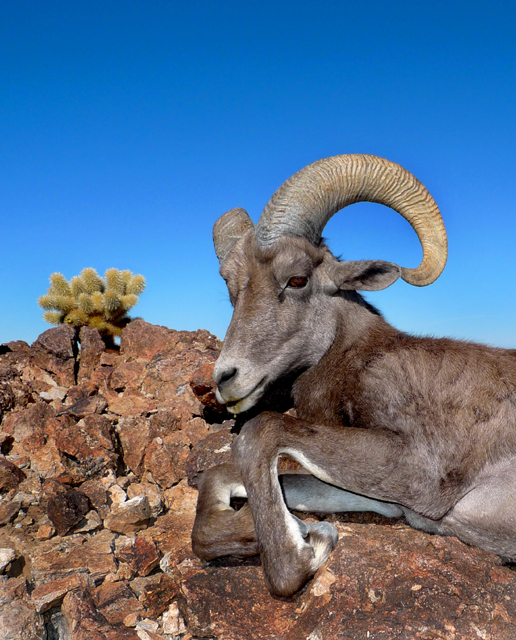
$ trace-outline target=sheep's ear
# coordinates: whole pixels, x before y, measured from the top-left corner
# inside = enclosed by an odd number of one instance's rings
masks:
[[[385,289],[394,283],[401,276],[401,269],[398,265],[388,262],[375,260],[373,261],[352,261],[337,263],[334,274],[334,282],[341,290],[354,290],[373,291]]]
[[[241,208],[236,208],[227,212],[218,219],[215,224],[213,230],[213,238],[215,250],[221,266],[233,248],[240,238],[249,230],[254,228],[254,224],[245,210]]]

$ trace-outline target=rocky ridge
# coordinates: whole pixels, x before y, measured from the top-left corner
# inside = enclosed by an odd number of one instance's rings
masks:
[[[516,638],[516,574],[493,555],[467,546],[454,539],[428,535],[379,516],[344,514],[328,518],[339,528],[340,541],[330,559],[301,593],[286,601],[273,598],[265,589],[258,559],[224,559],[204,564],[191,553],[190,534],[195,514],[197,477],[202,470],[229,459],[235,424],[214,398],[211,375],[221,343],[206,331],[175,331],[136,320],[123,331],[120,352],[107,350],[96,329],[82,328],[78,337],[68,325],[46,331],[30,346],[20,341],[0,345],[0,639],[5,640],[139,640],[214,638],[218,639],[327,640],[334,638],[387,640],[420,638],[504,640]]]

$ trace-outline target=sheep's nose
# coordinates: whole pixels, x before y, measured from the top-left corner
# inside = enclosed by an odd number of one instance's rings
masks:
[[[219,388],[232,379],[236,375],[237,371],[237,367],[231,367],[233,368],[228,368],[220,372],[214,373],[214,380]]]

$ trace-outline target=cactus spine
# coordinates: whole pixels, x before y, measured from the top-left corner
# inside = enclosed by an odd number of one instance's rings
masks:
[[[93,268],[84,268],[79,276],[74,276],[69,283],[61,273],[53,273],[50,277],[50,286],[46,294],[38,298],[38,304],[46,310],[43,316],[44,320],[55,325],[66,323],[74,327],[89,326],[96,328],[107,343],[112,344],[114,336],[119,336],[122,330],[131,320],[127,312],[138,303],[138,296],[145,290],[145,278],[140,275],[134,275],[128,270],[121,271],[115,268],[108,269],[103,280]]]

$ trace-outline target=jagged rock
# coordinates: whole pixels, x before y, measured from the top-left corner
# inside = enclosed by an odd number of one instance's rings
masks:
[[[138,477],[143,473],[143,461],[147,447],[152,441],[155,436],[155,432],[149,419],[139,417],[119,420],[118,425],[116,430],[119,437],[123,453],[123,458],[125,463]]]
[[[146,495],[148,499],[152,517],[156,517],[163,511],[163,499],[162,492],[158,486],[150,483],[135,483],[128,486],[127,494],[130,499],[140,495]]]
[[[71,424],[70,419],[66,416],[58,417],[54,408],[41,401],[20,411],[7,414],[2,423],[2,431],[13,438],[13,444],[9,457],[17,459],[18,465],[25,464],[30,461],[31,467],[41,478],[51,478],[67,471],[66,465],[56,445],[55,435],[60,427],[66,427]]]
[[[178,606],[176,602],[173,602],[163,614],[163,633],[175,636],[186,633],[186,627]]]
[[[3,414],[11,410],[22,408],[30,402],[32,397],[32,390],[26,378],[27,370],[29,369],[30,355],[30,347],[25,341],[14,341],[9,343],[0,345],[0,418],[1,421]]]
[[[80,491],[87,496],[93,508],[97,509],[102,506],[107,504],[107,491],[99,480],[95,479],[90,479],[80,485]]]
[[[8,548],[0,548],[0,575],[4,571],[9,564],[14,561],[16,557],[16,553],[14,549]]]
[[[116,396],[109,399],[109,411],[119,416],[125,417],[127,418],[150,414],[152,412],[156,411],[157,406],[154,400],[134,395],[127,396],[121,397]]]
[[[31,595],[31,600],[35,608],[38,613],[43,613],[49,609],[61,603],[67,593],[80,589],[82,590],[88,587],[94,587],[93,582],[90,576],[84,573],[75,573],[73,575],[50,581],[35,588]]]
[[[152,325],[138,319],[133,322],[124,329],[121,342],[121,352],[124,356],[144,358],[149,359],[153,357],[155,353],[167,347],[172,346],[177,342],[176,333],[163,326]]]
[[[64,401],[65,406],[68,407],[76,403],[78,400],[92,396],[98,393],[98,386],[90,380],[85,380],[77,385],[75,385],[69,388]]]
[[[0,579],[0,629],[2,633],[1,640],[34,640],[45,637],[44,620],[42,615],[37,613],[29,598],[26,581],[24,577],[5,579],[5,577]]]
[[[222,429],[214,433],[211,433],[201,440],[197,442],[195,447],[190,452],[186,464],[186,472],[190,486],[197,487],[199,473],[220,464],[231,462],[231,446],[235,436],[229,429]]]
[[[55,440],[58,451],[74,459],[74,470],[86,477],[105,470],[115,468],[118,460],[118,455],[115,451],[114,428],[112,422],[102,415],[92,412],[75,424],[70,425],[57,431]],[[101,398],[101,396],[95,396],[85,401]]]
[[[5,458],[4,456],[0,455],[0,491],[9,491],[18,488],[19,484],[26,478],[26,474],[13,463]]]
[[[75,330],[66,324],[50,329],[41,334],[31,347],[31,360],[33,364],[54,375],[56,381],[59,386],[72,386],[75,382],[75,357],[76,353],[75,338]]]
[[[46,633],[43,616],[35,610],[28,600],[16,600],[3,604],[0,601],[0,628],[2,631],[2,640],[36,640],[46,638]]]
[[[0,419],[4,413],[11,410],[15,404],[15,395],[11,385],[7,379],[0,379]]]
[[[216,386],[213,380],[213,376],[214,362],[206,362],[194,371],[190,378],[189,383],[195,395],[204,407],[204,412],[208,411],[212,417],[217,416],[217,421],[221,422],[229,417],[226,407],[218,402],[215,394]]]
[[[159,484],[163,489],[167,489],[180,481],[186,475],[186,462],[189,455],[192,442],[191,438],[201,439],[207,432],[206,424],[196,424],[190,429],[185,429],[164,437],[156,437],[147,447],[144,463],[145,469],[151,473],[153,480]]]
[[[170,604],[178,595],[178,587],[174,580],[164,574],[158,576],[159,580],[149,583],[143,587],[139,600],[142,603],[150,617],[155,618],[159,616],[167,609]]]
[[[101,414],[107,406],[109,404],[101,394],[79,398],[76,402],[75,402],[64,410],[60,412],[60,415],[68,415],[75,419],[79,420],[86,417],[89,414]]]
[[[93,601],[100,612],[110,624],[122,624],[129,614],[134,614],[138,616],[144,612],[144,607],[137,599],[134,594],[125,581],[122,582],[104,583],[93,591]]]
[[[138,389],[145,374],[145,369],[148,361],[140,357],[136,360],[132,360],[127,362],[123,362],[113,370],[109,377],[109,387],[118,393],[125,391],[128,389]]]
[[[108,575],[116,572],[116,566],[113,553],[114,534],[109,531],[103,530],[89,538],[78,535],[74,535],[61,538],[55,538],[41,543],[32,549],[30,555],[32,577],[36,585],[43,584],[51,579],[55,579],[67,577],[75,573],[88,573],[96,583],[102,580]]]
[[[350,525],[340,528],[341,540],[329,563],[319,571],[303,599],[303,611],[285,636],[285,640],[293,640],[317,630],[323,637],[353,638],[369,636],[383,638],[485,638],[491,640],[507,640],[516,637],[516,574],[503,566],[497,556],[465,546],[456,539],[433,536],[405,527],[399,529],[385,526]]]
[[[63,602],[62,609],[63,614],[71,631],[71,640],[140,640],[135,631],[124,626],[115,626],[110,624],[106,618],[97,608],[91,594],[87,591],[69,592],[65,597]]]
[[[86,495],[80,491],[70,490],[65,493],[51,497],[48,502],[47,511],[48,516],[55,528],[58,535],[63,536],[78,523],[89,510],[89,501]]]
[[[139,531],[147,527],[151,515],[151,511],[147,496],[142,494],[113,508],[104,522],[105,527],[115,532],[130,535]]]
[[[35,535],[36,539],[43,541],[48,540],[53,537],[56,532],[55,528],[50,524],[43,524],[39,526],[39,527]]]
[[[167,559],[166,564],[162,564],[162,569],[168,573],[172,573],[173,567],[187,558],[193,557],[191,545],[191,532],[195,517],[197,492],[186,485],[184,481],[166,492],[166,501],[169,506],[169,512],[157,518],[152,529],[141,533],[145,537],[150,537],[160,551]]]
[[[7,524],[15,519],[19,512],[21,507],[21,502],[14,500],[8,500],[0,504],[0,527]]]
[[[79,330],[80,353],[78,374],[77,379],[79,383],[89,380],[93,372],[98,365],[102,354],[104,353],[106,346],[97,329],[85,326]]]
[[[159,564],[159,557],[155,546],[153,542],[140,536],[137,536],[133,539],[118,540],[115,553],[115,557],[118,561],[123,562],[130,566],[137,575],[146,576]]]

